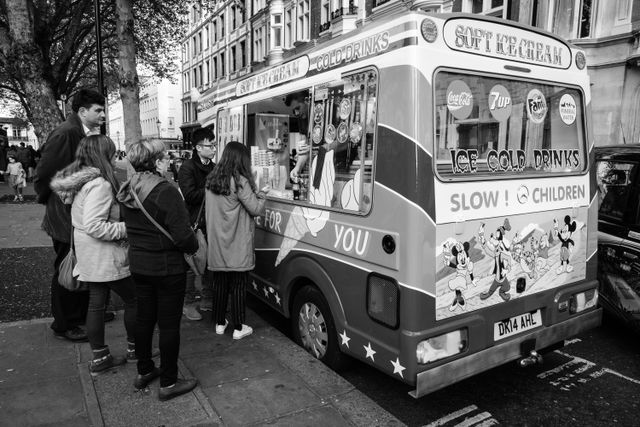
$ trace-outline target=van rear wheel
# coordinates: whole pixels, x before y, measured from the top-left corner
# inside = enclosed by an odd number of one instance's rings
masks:
[[[327,302],[322,294],[316,287],[306,286],[297,293],[293,303],[291,322],[293,336],[296,342],[315,357],[333,369],[338,370],[344,368],[346,357],[340,350],[334,322]]]

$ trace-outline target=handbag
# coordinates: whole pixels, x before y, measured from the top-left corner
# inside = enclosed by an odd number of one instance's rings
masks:
[[[204,199],[195,223],[193,226],[197,241],[198,241],[198,250],[192,254],[184,254],[185,260],[193,271],[199,275],[203,275],[206,269],[207,253],[207,241],[202,231],[197,228],[204,203]],[[171,242],[175,244],[175,241],[169,233],[154,219],[150,215],[143,206],[134,190],[130,191],[138,206],[147,218],[153,223],[155,227],[165,235]]]
[[[76,292],[89,290],[86,283],[78,280],[78,276],[74,276],[74,269],[77,261],[76,259],[74,245],[74,238],[73,225],[71,228],[70,249],[68,253],[59,265],[58,282],[60,285],[69,291]]]

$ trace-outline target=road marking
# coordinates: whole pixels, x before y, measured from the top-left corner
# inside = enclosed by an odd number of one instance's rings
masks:
[[[550,384],[564,391],[568,391],[588,382],[593,379],[598,378],[607,373],[640,385],[640,380],[635,379],[608,368],[598,368],[595,363],[579,357],[557,350],[554,352],[561,355],[572,359],[567,362],[557,367],[541,373],[536,376],[540,379],[548,379]]]
[[[493,418],[489,412],[484,411],[469,418],[465,418],[460,422],[452,425],[456,427],[487,427],[499,424],[497,420]],[[477,405],[471,405],[464,408],[446,415],[435,421],[423,427],[437,427],[442,426],[459,418],[470,414],[478,410]]]

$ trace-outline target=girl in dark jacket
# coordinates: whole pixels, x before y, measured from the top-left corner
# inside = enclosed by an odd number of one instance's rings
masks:
[[[169,158],[160,140],[135,142],[128,150],[128,159],[136,172],[120,189],[116,198],[124,205],[122,209],[130,245],[129,253],[130,269],[136,285],[137,307],[136,332],[135,336],[138,374],[133,385],[138,389],[143,389],[155,378],[160,376],[159,400],[166,400],[188,392],[198,384],[196,379],[178,379],[178,359],[180,339],[180,323],[185,292],[185,268],[184,253],[193,253],[199,248],[195,235],[190,227],[189,216],[178,189],[162,176],[168,169]],[[155,368],[152,358],[152,338],[156,322],[159,329],[159,343],[161,359],[161,369]],[[168,236],[161,232],[158,225],[166,231]],[[156,225],[148,218],[147,214],[155,221]]]
[[[228,322],[225,318],[228,296],[230,291],[232,296],[231,315],[234,327],[233,338],[240,339],[252,334],[252,328],[244,324],[245,312],[245,289],[249,279],[249,273],[255,266],[254,245],[254,236],[255,224],[253,218],[264,214],[265,206],[265,196],[263,192],[257,193],[251,172],[251,162],[249,149],[240,143],[233,141],[227,144],[219,162],[207,179],[206,190],[206,222],[208,241],[208,269],[214,273],[214,301],[213,314],[216,325],[216,333],[222,335],[225,331]]]

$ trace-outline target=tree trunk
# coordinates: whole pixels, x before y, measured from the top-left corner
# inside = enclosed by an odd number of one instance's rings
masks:
[[[28,106],[26,110],[40,144],[44,143],[48,135],[60,122],[63,118],[57,105],[52,83],[47,78],[45,71],[47,66],[40,48],[35,44],[33,15],[32,2],[25,0],[6,0],[7,19],[9,30],[8,37],[0,43],[0,48],[7,61],[7,68],[14,79],[21,82],[25,102]]]
[[[125,144],[128,148],[132,143],[141,140],[142,134],[140,121],[139,98],[139,80],[136,67],[136,50],[134,38],[134,22],[132,4],[131,0],[116,0],[117,21],[116,26],[119,48],[119,60],[120,94],[123,105],[123,112],[125,139]]]

